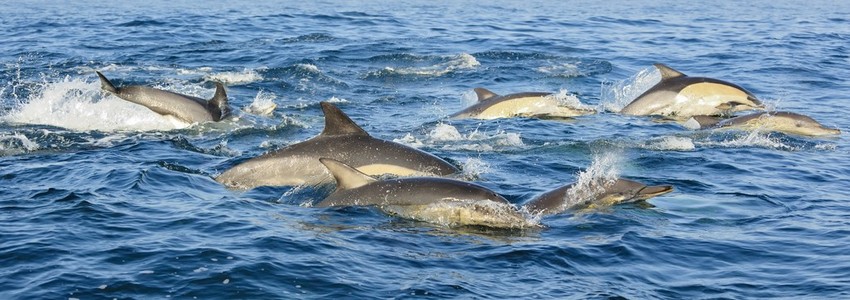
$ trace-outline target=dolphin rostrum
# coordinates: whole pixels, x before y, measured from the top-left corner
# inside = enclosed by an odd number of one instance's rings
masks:
[[[483,119],[490,119],[516,117],[559,118],[566,118],[596,113],[593,109],[578,107],[573,107],[566,105],[557,99],[554,94],[541,92],[528,92],[505,95],[498,95],[484,88],[474,88],[478,98],[477,103],[465,109],[450,116],[451,118],[460,119],[466,118]]]
[[[413,177],[382,180],[377,180],[338,161],[327,158],[320,158],[321,163],[325,165],[337,182],[336,190],[315,206],[321,207],[342,206],[375,206],[389,213],[412,219],[449,226],[485,226],[499,228],[526,228],[539,226],[534,222],[529,220],[502,196],[482,186],[468,182],[444,178],[428,177]]]
[[[725,81],[703,77],[690,77],[663,64],[658,63],[654,65],[661,73],[661,81],[642,94],[622,109],[620,113],[630,115],[659,115],[671,117],[686,118],[697,115],[723,115],[745,110],[764,109],[763,104],[751,93],[739,86]]]
[[[728,129],[755,130],[785,133],[806,136],[818,136],[837,135],[842,132],[838,129],[826,127],[810,117],[796,113],[779,111],[780,112],[759,112],[723,120],[706,116],[695,116],[691,118],[699,124],[699,129],[718,128]]]
[[[654,186],[648,186],[641,183],[625,179],[616,179],[615,181],[606,183],[598,190],[584,196],[589,196],[589,199],[570,199],[574,193],[575,183],[571,184],[565,185],[540,195],[526,203],[524,207],[529,213],[540,215],[547,215],[560,213],[569,209],[576,209],[615,205],[619,203],[641,201],[671,192],[674,188],[668,185]]]
[[[401,176],[408,176],[422,174],[445,176],[458,173],[459,169],[451,164],[431,154],[400,144],[372,137],[335,106],[323,101],[321,106],[325,116],[325,128],[321,134],[308,140],[253,158],[232,167],[221,174],[215,180],[229,187],[246,189],[258,186],[313,185],[331,182],[332,178],[325,167],[320,163],[319,158],[325,157],[336,159],[354,167],[364,173],[371,175],[391,174]]]
[[[188,123],[197,123],[211,121],[219,121],[226,117],[229,113],[226,91],[221,83],[215,82],[216,90],[214,96],[209,101],[199,98],[144,86],[135,86],[115,87],[102,73],[95,71],[100,79],[102,89],[124,100],[144,106],[153,111],[162,115],[170,115]]]

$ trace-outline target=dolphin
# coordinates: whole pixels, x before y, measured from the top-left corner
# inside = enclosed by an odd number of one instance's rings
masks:
[[[751,93],[739,86],[725,81],[703,77],[690,77],[663,64],[657,63],[653,65],[661,72],[661,81],[638,97],[620,111],[621,114],[632,115],[659,115],[671,117],[686,118],[696,115],[723,115],[745,110],[759,110],[764,109],[763,104]]]
[[[796,113],[779,111],[780,112],[759,112],[723,120],[706,116],[694,116],[692,119],[699,124],[699,129],[720,128],[727,129],[758,130],[791,134],[806,136],[818,136],[837,135],[842,132],[838,129],[826,127],[810,117]]]
[[[459,169],[451,164],[431,154],[400,144],[372,137],[335,106],[326,102],[320,102],[325,118],[325,127],[321,134],[308,140],[245,161],[223,172],[215,180],[229,187],[246,189],[258,186],[315,185],[331,182],[332,178],[325,167],[320,163],[319,158],[326,157],[336,159],[354,167],[364,173],[372,175],[391,174],[401,176],[408,176],[422,174],[445,176],[458,173]]]
[[[565,118],[591,114],[596,112],[594,110],[585,108],[568,106],[556,99],[552,93],[536,92],[528,92],[505,95],[500,96],[484,88],[474,88],[478,98],[477,103],[450,116],[451,118],[458,119],[470,118],[479,119],[490,119],[516,117],[559,118]]]
[[[102,73],[95,71],[100,79],[102,89],[124,100],[144,106],[153,111],[162,115],[170,115],[188,123],[197,123],[211,121],[219,121],[226,117],[230,111],[228,107],[226,91],[221,83],[215,82],[216,88],[215,95],[209,101],[199,98],[144,86],[127,86],[119,88],[115,87]]]
[[[547,215],[560,213],[569,209],[591,208],[601,206],[607,206],[629,202],[642,201],[671,192],[674,188],[668,185],[654,186],[649,186],[635,181],[624,179],[616,179],[615,181],[606,183],[603,188],[590,195],[590,199],[569,199],[568,197],[573,193],[572,189],[575,188],[575,183],[570,184],[559,187],[553,190],[542,194],[526,203],[523,207],[530,213],[538,215]],[[571,201],[581,201],[581,202],[571,205]]]
[[[345,206],[375,206],[389,213],[412,219],[450,226],[484,226],[498,228],[523,228],[536,227],[537,224],[529,220],[512,205],[508,200],[489,189],[473,183],[445,178],[427,177],[414,177],[377,180],[339,161],[321,157],[320,162],[325,165],[337,182],[336,190],[315,206],[320,207]]]

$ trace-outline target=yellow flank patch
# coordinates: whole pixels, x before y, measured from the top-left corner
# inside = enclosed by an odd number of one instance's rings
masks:
[[[392,174],[400,176],[410,176],[424,173],[417,170],[412,169],[401,166],[388,164],[371,164],[355,168],[361,172],[368,175],[375,176],[385,174]]]
[[[739,89],[726,85],[711,83],[696,83],[698,84],[693,84],[686,87],[679,92],[680,95],[685,95],[692,99],[704,98],[714,96],[724,96],[747,99],[747,94]]]
[[[480,113],[477,117],[484,119],[490,119],[516,116],[523,115],[531,115],[536,114],[540,111],[545,111],[550,101],[546,101],[545,97],[524,97],[500,102],[489,107]]]

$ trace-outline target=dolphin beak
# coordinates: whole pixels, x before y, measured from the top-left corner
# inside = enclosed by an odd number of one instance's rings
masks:
[[[640,190],[637,194],[635,198],[640,201],[645,200],[668,193],[673,191],[673,187],[669,185],[663,185],[661,186],[647,186]]]

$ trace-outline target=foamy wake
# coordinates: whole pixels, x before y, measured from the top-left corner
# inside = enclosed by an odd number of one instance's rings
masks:
[[[490,172],[491,169],[489,164],[479,158],[467,158],[463,163],[461,168],[462,172],[462,178],[471,181],[480,178],[480,176],[486,173]]]
[[[573,187],[566,193],[563,205],[560,210],[565,210],[578,204],[585,203],[593,200],[597,196],[604,192],[607,187],[615,183],[619,176],[619,169],[621,162],[622,154],[618,151],[606,152],[594,155],[592,164],[585,170],[580,172],[576,175],[577,179]]]
[[[669,136],[659,138],[650,140],[639,147],[650,150],[663,151],[695,151],[696,146],[692,138],[687,137]]]
[[[609,111],[614,112],[618,112],[632,101],[657,83],[661,81],[661,76],[659,71],[654,67],[650,67],[640,71],[636,74],[629,78],[621,81],[607,82],[603,82],[601,88],[601,95],[600,106]]]
[[[234,85],[245,84],[249,83],[263,80],[263,78],[256,70],[252,69],[245,69],[241,71],[231,72],[226,72],[212,73],[204,75],[204,79],[210,81],[218,81],[223,83],[227,85]]]
[[[413,147],[421,147],[427,145],[442,145],[442,149],[449,150],[468,150],[481,152],[484,151],[492,151],[498,148],[510,148],[525,147],[519,133],[510,133],[499,130],[495,132],[482,132],[476,129],[472,132],[465,134],[459,132],[457,128],[451,125],[443,123],[439,123],[422,139],[417,138],[409,133],[400,139],[394,139],[395,142],[401,143]]]
[[[72,78],[66,77],[61,80],[44,84],[35,91],[15,109],[6,115],[0,117],[0,121],[5,122],[56,126],[78,131],[87,131],[96,130],[109,132],[118,131],[158,131],[184,128],[191,125],[169,116],[162,116],[142,106],[128,102],[111,95],[105,96],[101,90],[99,82],[95,81],[89,82],[81,78]]]
[[[732,148],[745,147],[760,147],[772,149],[793,151],[800,148],[784,143],[782,140],[767,133],[756,131],[752,131],[744,135],[736,135],[730,139],[715,141],[710,140],[702,141],[698,141],[697,145],[701,146],[712,147]]]
[[[386,73],[404,75],[430,76],[435,77],[444,75],[455,71],[462,70],[473,69],[481,65],[474,56],[466,53],[462,53],[451,57],[445,62],[430,66],[422,67],[411,67],[399,68],[385,67],[382,72]]]
[[[551,66],[546,66],[537,68],[537,72],[538,72],[552,76],[565,77],[577,77],[583,74],[577,65],[569,63],[563,63],[563,64]]]
[[[555,100],[559,103],[559,105],[578,109],[591,110],[595,110],[594,106],[587,105],[581,102],[578,97],[574,94],[569,93],[567,89],[562,89],[557,93],[555,93],[549,96]]]

